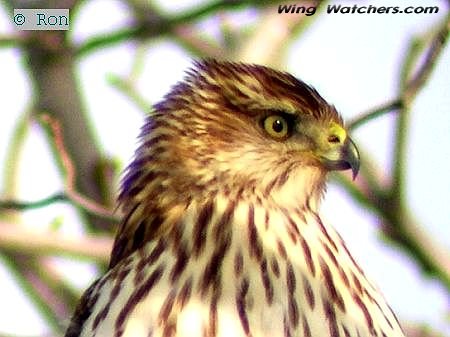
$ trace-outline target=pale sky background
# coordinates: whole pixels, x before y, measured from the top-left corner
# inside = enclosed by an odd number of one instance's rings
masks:
[[[411,1],[362,1],[361,4],[413,6],[438,5],[441,13],[429,15],[391,15],[325,14],[314,23],[303,37],[291,45],[285,69],[314,86],[328,101],[333,103],[347,120],[394,97],[396,92],[399,69],[409,39],[416,34],[424,34],[447,13],[445,1]],[[376,217],[357,207],[336,186],[331,186],[322,207],[324,218],[338,228],[355,256],[382,290],[391,305],[402,320],[429,323],[450,336],[449,300],[447,293],[435,281],[423,277],[415,264],[401,252],[384,244],[376,235]],[[446,48],[429,83],[413,105],[408,154],[407,198],[416,219],[444,246],[450,247],[449,212],[450,184],[450,48]],[[111,74],[126,76],[129,72],[135,55],[133,44],[122,45],[100,50],[82,59],[78,66],[80,86],[98,138],[106,153],[119,159],[123,166],[128,163],[136,146],[136,138],[143,119],[142,113],[125,97],[108,83],[107,76]],[[30,83],[17,49],[3,48],[0,52],[0,171],[3,172],[7,145],[19,117],[30,103]],[[149,43],[145,67],[139,82],[139,91],[149,102],[156,102],[180,79],[191,63],[191,58],[183,50],[167,40],[161,39]],[[18,197],[22,200],[38,200],[61,190],[62,186],[42,132],[34,125],[27,139],[21,169],[21,176]],[[0,332],[26,336],[46,335],[45,326],[9,275],[9,271],[0,262]],[[74,41],[81,41],[93,34],[110,31],[125,25],[129,17],[118,1],[92,0],[83,7],[77,22],[72,23],[71,30]],[[388,115],[373,121],[355,131],[352,137],[363,151],[371,154],[383,170],[387,170],[390,164],[393,135],[393,115]],[[37,230],[45,230],[54,219],[62,220],[62,230],[69,235],[80,235],[79,223],[72,209],[63,203],[24,213],[22,222]],[[55,258],[69,277],[77,276],[75,283],[81,289],[86,288],[95,276],[93,270],[85,264]],[[185,0],[161,4],[168,12],[189,7],[198,2]],[[0,34],[7,34],[13,31],[10,19],[0,7]],[[205,32],[214,36],[218,32],[213,19],[201,24]],[[252,21],[253,11],[247,10],[238,14],[239,24]],[[345,5],[354,3],[342,0],[334,3]],[[4,184],[0,173],[0,192]]]

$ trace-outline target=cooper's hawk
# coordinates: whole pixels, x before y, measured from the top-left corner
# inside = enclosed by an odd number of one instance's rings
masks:
[[[141,143],[123,181],[119,202],[124,214],[114,245],[109,270],[85,292],[65,336],[190,337],[272,337],[285,336],[326,337],[403,336],[399,323],[380,293],[368,280],[334,229],[322,222],[318,213],[318,205],[323,195],[328,171],[352,169],[355,176],[359,167],[359,155],[338,114],[315,90],[291,75],[260,66],[209,60],[197,63],[183,82],[175,86],[147,119],[141,134]]]

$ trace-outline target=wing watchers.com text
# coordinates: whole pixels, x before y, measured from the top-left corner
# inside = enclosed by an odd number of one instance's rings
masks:
[[[329,14],[435,14],[439,12],[439,6],[407,6],[403,7],[399,6],[382,6],[366,5],[368,6],[358,5],[347,6],[345,5],[331,4],[326,7],[325,11]],[[317,7],[313,6],[302,6],[294,4],[283,4],[278,6],[278,14],[303,14],[307,16],[310,16],[315,14]]]

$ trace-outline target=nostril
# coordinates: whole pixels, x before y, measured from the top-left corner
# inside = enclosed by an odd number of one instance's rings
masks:
[[[328,138],[328,142],[333,143],[340,143],[340,138],[338,136],[334,135],[330,135]]]

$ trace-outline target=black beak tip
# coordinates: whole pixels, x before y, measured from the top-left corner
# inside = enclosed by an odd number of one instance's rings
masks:
[[[352,167],[352,180],[355,180],[357,176],[359,171],[359,167]]]
[[[352,177],[354,181],[357,176],[360,168],[360,157],[359,152],[356,146],[352,140],[348,138],[348,142],[346,147],[345,156],[347,160],[348,168],[352,170]]]

